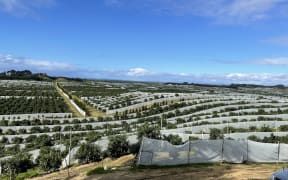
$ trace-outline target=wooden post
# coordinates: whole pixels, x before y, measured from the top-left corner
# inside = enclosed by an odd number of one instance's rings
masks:
[[[190,164],[190,159],[191,145],[191,140],[189,138],[189,145],[188,158],[188,164]]]
[[[278,157],[277,166],[280,160],[280,141],[278,141]]]
[[[224,159],[224,136],[223,139],[222,144],[221,157],[221,163],[223,163]]]
[[[139,151],[138,156],[138,160],[137,165],[139,166],[141,158],[142,151],[143,145],[143,138],[144,140],[143,136],[142,139]]]
[[[249,146],[248,148],[249,144],[249,140],[247,138],[247,163],[249,160],[249,148],[248,150]]]

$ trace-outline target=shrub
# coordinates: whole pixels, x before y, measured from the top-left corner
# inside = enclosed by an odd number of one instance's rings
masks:
[[[99,146],[92,144],[85,143],[81,144],[79,149],[75,155],[75,158],[78,159],[79,159],[80,163],[89,163],[99,161],[101,160],[101,151]]]
[[[127,142],[127,137],[124,135],[116,135],[118,136],[113,136],[109,137],[108,151],[110,156],[114,158],[115,158],[119,157],[128,153],[129,145],[128,140]]]
[[[221,130],[215,128],[211,128],[213,129],[210,129],[210,138],[211,140],[222,139],[224,138],[224,136],[221,132]]]
[[[160,139],[161,135],[160,130],[160,128],[155,126],[149,126],[147,122],[144,125],[139,127],[138,130],[138,140],[141,141],[142,141],[142,137],[145,137],[155,139]]]
[[[47,171],[53,171],[59,169],[61,165],[62,160],[61,153],[59,150],[57,150],[47,147],[42,147],[40,150],[40,154],[38,158],[39,166],[42,170]]]
[[[178,145],[183,144],[182,139],[179,135],[175,135],[171,134],[167,136],[164,135],[164,140],[166,140],[172,144],[174,145]]]

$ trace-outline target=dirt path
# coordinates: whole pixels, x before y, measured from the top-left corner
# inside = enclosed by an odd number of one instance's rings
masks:
[[[163,180],[161,179],[168,180],[177,180],[181,179],[186,180],[186,179],[193,180],[234,180],[263,179],[268,180],[272,173],[282,168],[280,165],[263,164],[243,165],[237,165],[223,164],[225,165],[210,166],[206,167],[200,166],[202,167],[185,167],[162,169],[153,169],[137,170],[136,172],[130,171],[121,171],[113,173],[102,175],[95,175],[84,179],[89,180],[122,180],[120,179],[127,180],[137,180],[148,179]]]
[[[89,171],[98,167],[108,166],[109,167],[125,167],[131,165],[135,158],[136,157],[132,155],[128,155],[112,161],[109,157],[102,162],[89,164],[70,168],[71,180],[139,180],[145,179],[166,180],[176,180],[180,179],[199,180],[241,180],[256,179],[258,180],[263,179],[268,179],[274,172],[279,170],[286,166],[283,164],[239,164],[225,164],[203,165],[195,165],[189,166],[177,167],[150,169],[135,169],[116,171],[112,173],[105,174],[99,175],[95,175],[87,177],[86,174]],[[63,170],[58,172],[50,174],[35,178],[32,180],[63,180],[67,179],[68,175],[67,170]]]
[[[79,114],[79,112],[71,103],[69,99],[69,98],[66,97],[63,92],[58,86],[57,82],[54,82],[54,86],[57,91],[59,94],[59,95],[63,97],[64,101],[67,105],[70,110],[73,114],[74,117],[84,117],[83,114],[82,116],[80,112]]]
[[[64,98],[65,102],[76,117],[84,117],[84,116],[80,111],[76,108],[75,107],[70,101],[70,99],[65,96],[64,93],[58,85],[56,81],[54,85],[59,94]],[[97,110],[81,100],[82,99],[74,95],[72,95],[73,99],[76,99],[81,102],[85,104],[86,105],[86,109],[87,113],[85,116],[93,117],[102,117],[106,115],[105,113],[98,111]]]
[[[126,166],[126,165],[131,163],[135,158],[135,156],[133,155],[128,155],[119,158],[115,160],[113,160],[109,158],[107,158],[101,162],[97,163],[93,163],[79,166],[70,168],[69,171],[71,179],[72,180],[82,180],[86,178],[86,174],[88,171],[93,169],[97,167],[104,167],[102,166],[113,167]],[[52,180],[64,180],[68,178],[68,170],[61,170],[61,171],[45,175],[44,175],[40,177],[33,178],[33,180],[47,180],[45,179]]]

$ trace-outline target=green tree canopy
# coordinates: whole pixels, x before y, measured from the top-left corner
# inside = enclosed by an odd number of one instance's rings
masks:
[[[115,136],[110,136],[109,138],[108,151],[110,155],[110,156],[115,158],[119,157],[128,153],[129,148],[129,144],[125,135],[119,135]]]
[[[142,138],[145,137],[155,139],[160,139],[161,136],[160,129],[158,126],[154,126],[150,125],[146,122],[144,125],[139,127],[138,130],[138,140],[141,141],[142,141]]]
[[[75,157],[77,160],[78,158],[81,163],[89,163],[99,161],[101,160],[101,150],[99,146],[93,144],[87,143],[82,143],[80,146],[80,147],[75,155]]]

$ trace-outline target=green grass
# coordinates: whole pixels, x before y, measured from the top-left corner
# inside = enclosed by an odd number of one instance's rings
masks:
[[[219,166],[222,164],[218,163],[205,163],[201,164],[179,165],[161,166],[154,165],[150,166],[135,166],[123,169],[111,170],[104,170],[104,168],[103,167],[99,167],[94,169],[87,172],[87,176],[89,176],[97,174],[105,174],[117,171],[124,171],[129,170],[127,171],[135,172],[150,169],[161,169],[178,168],[187,168],[191,167],[198,168],[208,167],[215,166]]]
[[[113,172],[113,170],[104,170],[104,168],[102,167],[98,167],[94,169],[87,172],[87,176],[89,176],[97,174],[105,174]]]
[[[39,175],[39,171],[37,170],[32,170],[34,169],[30,170],[26,171],[28,172],[18,174],[16,177],[16,180],[25,180],[26,179],[35,177]]]
[[[19,173],[15,178],[15,180],[24,180],[26,179],[35,177],[39,175],[39,171],[34,169],[32,169],[28,170],[29,171],[23,173]],[[10,177],[8,176],[0,176],[0,179],[3,180],[10,180]]]
[[[201,168],[206,167],[219,166],[222,164],[220,163],[202,163],[200,164],[192,164],[176,165],[165,165],[167,166],[154,165],[144,166],[146,165],[135,166],[130,169],[130,170],[134,171],[134,170],[138,171],[136,170],[151,169],[161,169],[178,168],[190,168],[188,167]]]

